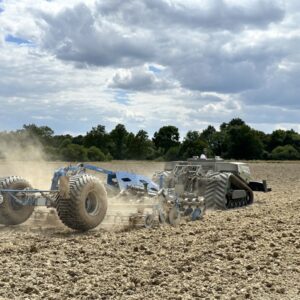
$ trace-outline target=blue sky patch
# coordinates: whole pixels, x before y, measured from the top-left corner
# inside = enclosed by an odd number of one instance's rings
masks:
[[[157,74],[161,73],[162,70],[153,66],[149,66],[149,71],[150,71]]]
[[[9,34],[10,35],[6,35],[5,40],[7,42],[14,43],[19,45],[24,44],[31,44],[31,41],[18,37],[14,36]]]
[[[129,101],[128,94],[126,91],[122,90],[118,90],[115,94],[115,98],[116,102],[120,103],[121,104],[128,104],[128,99]]]
[[[0,7],[0,12],[1,14],[4,10],[4,9]],[[1,4],[1,0],[0,2]]]

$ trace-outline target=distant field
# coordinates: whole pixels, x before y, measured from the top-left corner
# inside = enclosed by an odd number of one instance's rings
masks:
[[[0,176],[2,177],[12,175],[22,176],[28,180],[37,188],[48,188],[54,171],[59,168],[64,166],[68,166],[71,162],[53,162],[35,161],[31,162],[27,161],[18,161],[14,162],[2,161],[0,159]],[[157,171],[163,170],[165,162],[143,161],[112,161],[110,162],[89,162],[92,164],[108,169],[116,171],[117,170],[122,170],[142,174],[150,177]],[[279,165],[296,165],[300,164],[300,161],[248,161],[252,170],[256,170],[255,165],[270,165],[274,166]],[[100,178],[104,178],[101,174],[97,174]]]

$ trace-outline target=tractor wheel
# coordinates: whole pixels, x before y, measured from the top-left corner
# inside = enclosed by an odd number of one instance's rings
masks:
[[[25,222],[32,214],[35,206],[24,205],[24,206],[16,201],[10,194],[6,193],[2,193],[3,199],[2,203],[0,205],[0,224],[7,225],[18,225]],[[0,181],[0,190],[3,189],[23,190],[32,188],[28,182],[22,178],[17,176],[9,176],[11,177],[1,178]],[[13,192],[12,195],[17,196],[17,192]],[[18,196],[18,199],[22,200],[22,196]]]
[[[70,198],[68,199],[59,198],[57,202],[57,210],[60,220],[69,228],[81,231],[86,231],[97,227],[103,220],[106,214],[107,208],[107,194],[105,189],[101,182],[96,177],[86,174],[79,175],[76,175],[70,178],[69,183]]]

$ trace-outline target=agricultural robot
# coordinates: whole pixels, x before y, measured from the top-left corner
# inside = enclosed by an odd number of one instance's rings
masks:
[[[74,230],[85,231],[95,228],[103,221],[107,214],[107,207],[114,207],[112,216],[116,222],[121,220],[124,216],[121,212],[127,207],[134,207],[127,216],[131,225],[142,225],[146,227],[151,227],[158,223],[167,223],[176,226],[183,217],[193,221],[203,218],[206,208],[229,209],[250,205],[254,201],[253,191],[259,191],[266,192],[270,191],[265,181],[259,182],[250,180],[250,169],[245,163],[226,162],[221,160],[205,160],[194,158],[187,161],[172,162],[167,164],[164,171],[156,173],[151,180],[147,176],[121,171],[113,171],[87,164],[81,164],[61,168],[54,172],[50,190],[41,190],[35,189],[24,179],[17,176],[12,176],[0,179],[0,225],[16,225],[24,223],[32,214],[36,206],[43,206],[56,209],[59,218],[63,224]],[[97,172],[106,175],[106,181],[103,185],[97,176],[91,175],[89,171]]]
[[[272,190],[267,187],[267,183],[265,180],[261,181],[252,181],[249,167],[247,164],[239,162],[230,162],[219,159],[201,159],[195,157],[186,161],[178,161],[167,163],[163,172],[156,173],[154,176],[154,181],[163,183],[165,197],[171,202],[179,201],[179,209],[186,214],[195,213],[194,207],[196,209],[200,202],[204,200],[205,208],[218,209],[225,210],[249,205],[253,203],[254,199],[254,192],[268,192]]]

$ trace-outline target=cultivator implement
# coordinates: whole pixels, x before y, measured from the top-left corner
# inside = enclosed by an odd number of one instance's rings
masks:
[[[166,223],[177,226],[182,218],[193,221],[201,219],[205,212],[206,208],[229,209],[248,205],[252,203],[254,198],[253,191],[270,191],[265,182],[250,181],[250,171],[246,164],[209,160],[193,159],[186,162],[173,162],[162,172],[155,174],[152,180],[142,175],[121,171],[113,171],[87,164],[79,164],[58,169],[53,176],[50,190],[36,190],[24,179],[16,176],[12,176],[0,179],[0,224],[7,225],[16,225],[21,224],[28,220],[36,207],[45,207],[50,208],[57,213],[58,217],[63,224],[72,229],[82,231],[93,229],[105,220],[106,224],[138,227],[142,226],[147,228]],[[95,176],[88,173],[89,171],[104,174],[106,179],[105,185]]]
[[[24,223],[32,214],[36,206],[52,208],[56,209],[59,219],[67,226],[72,229],[85,231],[97,227],[104,219],[107,213],[108,202],[107,195],[112,197],[112,204],[109,213],[116,213],[107,217],[113,217],[115,221],[126,218],[133,223],[141,223],[143,220],[145,225],[149,226],[149,215],[154,214],[158,207],[152,199],[158,193],[158,186],[145,176],[121,171],[116,172],[86,164],[81,164],[74,166],[70,166],[58,169],[53,176],[50,190],[44,190],[33,189],[29,183],[22,178],[15,176],[0,179],[0,224],[7,225],[16,225]],[[98,178],[86,172],[91,171],[101,173],[107,176],[106,183],[103,185]],[[127,215],[123,213],[126,206]]]

